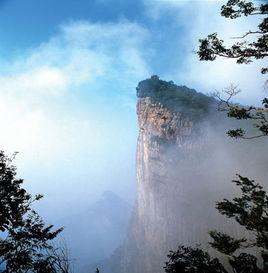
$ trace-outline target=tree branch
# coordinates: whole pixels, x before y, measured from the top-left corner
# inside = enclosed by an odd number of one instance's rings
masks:
[[[249,35],[254,34],[267,34],[268,32],[256,31],[250,31],[246,33],[242,36],[240,37],[231,37],[231,39],[242,39]]]

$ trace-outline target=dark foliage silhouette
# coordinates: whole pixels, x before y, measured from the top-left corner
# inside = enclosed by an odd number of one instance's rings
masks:
[[[182,246],[179,246],[177,251],[170,251],[167,257],[169,259],[164,268],[166,273],[180,272],[203,273],[227,273],[227,272],[217,258],[211,259],[210,255],[202,250],[198,248],[194,248]]]
[[[62,231],[62,228],[54,230],[52,225],[46,225],[42,219],[32,207],[33,203],[41,199],[42,195],[31,196],[22,186],[24,180],[16,178],[16,168],[12,163],[13,158],[8,157],[0,150],[0,272],[5,273],[24,273],[28,272],[39,273],[54,273],[59,272],[66,273],[71,271],[64,271],[62,266],[66,257],[64,253],[53,247],[52,242],[55,237]]]
[[[228,258],[228,261],[234,272],[239,273],[261,273],[268,272],[268,196],[261,186],[248,178],[238,175],[238,179],[233,181],[240,189],[242,193],[241,196],[233,198],[233,200],[224,199],[223,201],[217,203],[216,207],[220,214],[233,219],[251,233],[250,239],[246,238],[235,239],[227,234],[216,231],[210,231],[211,240],[210,245],[215,249]],[[208,253],[198,248],[180,246],[176,252],[171,251],[168,256],[169,260],[164,268],[167,273],[198,273],[223,272],[227,272],[223,265],[216,259],[211,259]],[[251,254],[243,252],[252,247],[259,250],[262,261],[262,266],[258,267],[257,262],[257,258]]]
[[[207,38],[201,39],[198,53],[200,60],[205,61],[213,61],[218,57],[222,57],[231,59],[235,59],[238,64],[248,64],[254,61],[267,59],[268,55],[268,6],[267,1],[263,1],[258,5],[250,1],[240,0],[229,0],[226,5],[223,5],[221,9],[221,15],[227,18],[234,19],[243,16],[260,16],[262,19],[261,23],[258,25],[258,29],[253,31],[249,31],[240,37],[233,37],[240,40],[230,47],[226,47],[223,40],[219,39],[216,33],[208,35]],[[268,118],[267,114],[268,110],[268,99],[264,98],[262,101],[262,107],[256,107],[252,106],[248,107],[230,104],[230,99],[238,93],[227,90],[228,99],[222,99],[217,95],[222,104],[224,102],[228,112],[228,116],[239,120],[254,120],[254,127],[257,132],[252,135],[248,136],[244,129],[240,128],[229,130],[228,135],[235,138],[242,138],[249,139],[268,136]],[[261,74],[268,74],[268,67],[261,67]],[[250,37],[250,42],[246,41]]]

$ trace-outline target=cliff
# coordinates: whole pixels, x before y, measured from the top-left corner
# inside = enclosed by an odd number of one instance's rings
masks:
[[[166,254],[179,243],[192,243],[200,232],[196,231],[202,227],[196,227],[190,224],[190,205],[191,201],[186,192],[188,188],[183,185],[187,182],[181,163],[191,153],[196,153],[200,146],[198,135],[201,129],[198,124],[206,117],[214,100],[186,87],[179,87],[170,82],[161,81],[157,77],[153,77],[140,83],[137,89],[138,100],[137,105],[137,111],[139,130],[137,149],[137,200],[135,216],[132,228],[132,238],[137,252],[135,261],[131,268],[136,269],[130,272],[145,273],[160,272],[164,264]],[[129,268],[125,267],[123,272],[129,272]]]
[[[136,157],[137,179],[137,199],[130,226],[128,237],[123,245],[114,255],[109,263],[107,272],[120,273],[162,273],[167,253],[181,244],[190,245],[202,244],[204,248],[208,248],[208,230],[215,229],[234,232],[236,228],[231,224],[225,223],[225,218],[220,216],[215,209],[215,202],[223,197],[228,197],[233,190],[228,180],[240,169],[239,163],[234,166],[233,161],[242,156],[227,139],[224,126],[226,119],[222,114],[216,111],[217,102],[212,98],[197,92],[184,86],[178,86],[171,82],[162,81],[157,76],[153,76],[149,79],[140,82],[137,88],[137,111],[139,132]]]

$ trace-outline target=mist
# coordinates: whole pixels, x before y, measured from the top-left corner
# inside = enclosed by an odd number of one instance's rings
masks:
[[[138,88],[138,105],[139,135],[137,149],[137,202],[135,206],[129,233],[120,253],[111,257],[110,263],[101,264],[101,271],[106,272],[142,272],[152,272],[161,269],[167,260],[166,254],[171,250],[176,250],[179,245],[201,247],[217,256],[208,244],[210,240],[208,232],[215,229],[239,237],[248,236],[247,232],[234,222],[219,214],[215,207],[217,201],[221,201],[225,198],[229,199],[240,195],[240,190],[230,181],[237,179],[236,174],[249,177],[255,179],[267,188],[265,184],[266,168],[265,152],[263,148],[266,140],[257,140],[253,142],[237,141],[235,142],[226,135],[226,131],[241,124],[226,117],[223,112],[217,112],[217,106],[218,102],[184,86],[177,86],[170,82],[163,81],[154,75],[149,79],[140,82]],[[209,113],[202,112],[203,106],[207,103],[212,104],[212,108]],[[251,123],[243,123],[243,128],[251,129]]]
[[[229,119],[214,107],[206,117],[197,122],[193,122],[194,132],[184,137],[179,147],[170,142],[162,146],[163,172],[168,174],[169,187],[165,186],[165,177],[158,187],[150,185],[153,194],[146,196],[139,192],[139,186],[137,177],[139,136],[141,132],[136,105],[138,101],[136,88],[139,82],[155,75],[166,81],[173,81],[180,86],[186,86],[204,94],[223,89],[231,83],[237,84],[242,91],[233,100],[244,105],[259,105],[266,92],[264,86],[265,78],[258,70],[264,62],[260,60],[250,65],[238,65],[229,60],[217,60],[213,62],[200,62],[196,53],[199,39],[215,31],[229,44],[233,43],[232,38],[256,27],[260,22],[260,18],[238,19],[235,23],[219,15],[220,8],[224,1],[168,1],[138,0],[134,4],[129,1],[92,1],[80,0],[74,5],[71,0],[57,2],[41,0],[40,5],[31,0],[27,3],[19,4],[12,0],[0,1],[0,24],[3,28],[0,32],[2,43],[0,47],[0,120],[2,127],[0,138],[1,149],[9,155],[18,152],[13,163],[18,167],[18,177],[24,178],[24,187],[32,194],[44,194],[44,199],[33,205],[47,223],[66,228],[58,240],[66,243],[74,260],[74,267],[77,273],[91,273],[100,265],[110,265],[110,257],[117,255],[132,239],[133,228],[140,200],[150,207],[147,199],[159,197],[159,207],[152,205],[160,214],[159,218],[170,210],[170,215],[158,222],[157,228],[163,232],[163,238],[168,233],[174,233],[173,237],[162,239],[168,244],[163,244],[161,263],[165,261],[165,253],[176,246],[178,237],[183,242],[203,243],[207,241],[207,230],[215,228],[237,233],[218,213],[215,209],[215,202],[239,194],[231,181],[237,173],[254,179],[264,186],[267,171],[266,144],[264,138],[248,141],[230,139],[225,133],[231,128],[242,127],[241,123]],[[179,219],[184,221],[184,227],[180,230]],[[199,223],[198,227],[193,226],[193,221]],[[249,123],[242,123],[243,126],[250,127]],[[167,196],[172,196],[173,200],[169,201]],[[132,251],[136,247],[130,243]]]

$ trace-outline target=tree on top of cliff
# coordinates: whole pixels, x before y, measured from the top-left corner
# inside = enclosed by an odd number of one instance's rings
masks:
[[[140,98],[149,97],[156,102],[161,104],[166,107],[170,110],[174,112],[179,112],[188,116],[195,120],[197,119],[201,119],[206,116],[209,112],[211,108],[216,102],[214,98],[205,95],[196,91],[185,86],[179,86],[175,84],[171,81],[168,82],[160,79],[155,75],[148,79],[142,81],[138,84],[137,91],[137,96]]]
[[[222,57],[231,59],[235,59],[238,64],[248,64],[254,61],[267,58],[268,56],[268,3],[257,5],[250,1],[240,0],[229,0],[226,5],[223,5],[221,9],[221,15],[227,18],[234,19],[243,16],[256,16],[256,15],[264,17],[256,30],[245,33],[240,37],[235,37],[241,40],[230,47],[226,47],[223,40],[219,39],[216,32],[206,37],[208,38],[200,39],[200,44],[198,54],[201,61],[213,61],[218,57]],[[240,128],[228,131],[228,135],[235,138],[241,138],[250,139],[264,136],[268,136],[268,98],[263,98],[262,103],[263,107],[243,107],[231,104],[230,99],[238,92],[231,92],[229,88],[227,91],[227,99],[223,99],[217,95],[221,102],[225,104],[225,109],[228,113],[228,116],[240,120],[255,120],[254,126],[257,133],[251,136],[247,135],[244,129]],[[268,74],[268,67],[261,67],[261,74]],[[248,42],[247,39],[249,38],[254,41]]]
[[[43,196],[37,195],[33,197],[22,187],[23,179],[16,178],[16,167],[11,164],[13,158],[6,157],[4,152],[0,151],[0,272],[5,273],[69,273],[68,261],[66,259],[66,255],[58,248],[53,247],[52,241],[62,230],[61,228],[53,230],[53,225],[46,226],[42,219],[32,207],[33,202],[40,200]]]

